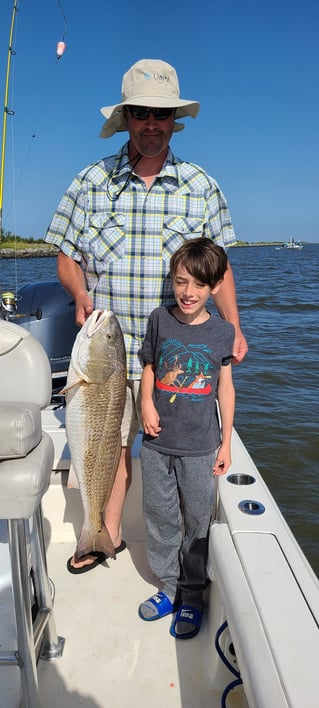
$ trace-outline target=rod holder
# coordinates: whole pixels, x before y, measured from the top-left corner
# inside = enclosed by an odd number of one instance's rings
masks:
[[[264,513],[265,512],[265,508],[263,504],[261,502],[253,500],[247,499],[249,500],[242,500],[238,505],[239,509],[244,513],[250,515],[260,515]]]

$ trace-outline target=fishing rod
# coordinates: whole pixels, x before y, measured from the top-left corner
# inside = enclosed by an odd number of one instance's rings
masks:
[[[14,111],[8,109],[9,78],[10,76],[11,58],[15,53],[12,46],[14,27],[16,15],[18,8],[19,0],[14,0],[11,23],[9,38],[9,42],[6,73],[5,88],[4,107],[1,152],[0,177],[0,243],[2,236],[2,218],[3,204],[4,182],[5,151],[6,141],[7,117],[9,115],[13,115]]]
[[[10,29],[5,84],[4,106],[1,149],[0,172],[0,243],[1,243],[3,232],[3,211],[4,189],[5,158],[6,148],[7,122],[8,115],[14,116],[14,110],[8,109],[8,103],[10,79],[11,59],[16,53],[13,47],[13,39],[16,15],[19,9],[19,0],[13,0],[13,6]],[[57,63],[60,60],[66,48],[65,37],[68,22],[62,5],[61,0],[57,0],[57,3],[62,14],[64,22],[64,29],[62,39],[57,43],[56,54]]]
[[[5,82],[4,108],[3,119],[0,167],[0,245],[3,237],[3,210],[4,188],[5,161],[6,145],[7,121],[8,115],[13,116],[15,111],[8,108],[10,77],[11,59],[16,53],[13,47],[13,43],[16,15],[19,9],[19,0],[13,0],[13,5],[9,37],[9,41]],[[2,292],[0,287],[0,318],[8,321],[26,317],[34,317],[39,321],[42,317],[42,310],[38,307],[35,311],[24,313],[18,313],[18,300],[20,299],[16,292],[9,290]],[[56,50],[56,62],[60,60],[65,50],[66,46],[64,41],[68,23],[60,0],[56,0],[62,13],[64,21],[64,30],[62,40],[58,42]]]

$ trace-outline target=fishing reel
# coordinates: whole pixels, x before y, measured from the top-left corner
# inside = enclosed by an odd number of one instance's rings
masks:
[[[8,321],[10,319],[15,315],[17,308],[17,299],[13,292],[3,292],[1,298],[1,312],[2,318]]]
[[[39,307],[35,312],[25,313],[17,313],[17,303],[18,299],[14,293],[10,291],[2,293],[1,297],[0,310],[2,319],[8,321],[14,319],[31,316],[36,318],[37,320],[41,320],[42,316],[42,311]]]

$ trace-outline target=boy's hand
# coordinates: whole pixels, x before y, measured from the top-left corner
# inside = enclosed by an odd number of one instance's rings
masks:
[[[161,430],[160,424],[159,426],[160,420],[158,414],[154,405],[152,401],[142,404],[142,420],[145,433],[156,438]]]
[[[229,468],[231,464],[231,460],[230,451],[228,447],[221,445],[218,451],[213,469],[213,476],[220,476],[226,473]]]

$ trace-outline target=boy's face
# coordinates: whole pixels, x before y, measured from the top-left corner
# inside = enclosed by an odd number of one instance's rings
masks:
[[[172,279],[173,286],[176,302],[179,308],[184,315],[198,318],[205,309],[205,306],[208,299],[216,290],[214,287],[213,291],[208,284],[205,284],[197,280],[182,266],[178,266],[175,274]]]

